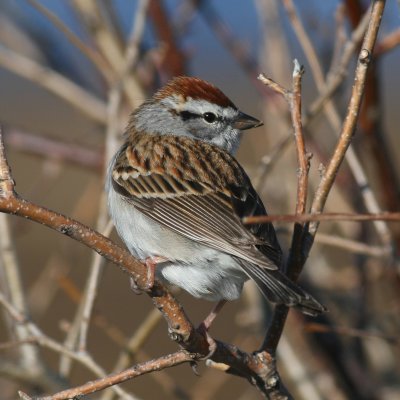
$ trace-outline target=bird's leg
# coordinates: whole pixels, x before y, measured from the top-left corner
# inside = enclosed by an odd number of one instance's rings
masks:
[[[212,309],[211,311],[201,324],[201,325],[207,332],[210,328],[212,323],[216,317],[227,301],[225,300],[220,300]]]
[[[143,288],[139,288],[133,278],[130,278],[131,284],[131,288],[135,293],[136,294],[141,294],[143,290],[148,290],[152,288],[154,284],[155,276],[155,271],[158,263],[159,264],[168,261],[168,259],[164,257],[160,256],[155,256],[153,257],[148,257],[143,261],[142,261],[146,266],[147,270],[147,274],[145,286]]]
[[[204,334],[209,345],[210,353],[204,358],[208,358],[215,352],[217,345],[214,339],[209,335],[208,331],[210,328],[212,323],[216,317],[227,301],[225,300],[220,300],[213,308],[206,318],[204,319],[197,329],[200,333]]]

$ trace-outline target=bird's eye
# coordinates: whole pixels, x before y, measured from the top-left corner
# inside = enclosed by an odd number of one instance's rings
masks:
[[[203,118],[206,122],[211,123],[215,122],[217,118],[217,117],[214,113],[208,112],[207,112],[203,114]]]

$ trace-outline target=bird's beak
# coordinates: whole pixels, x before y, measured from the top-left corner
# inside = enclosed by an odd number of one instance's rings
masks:
[[[258,127],[264,124],[263,123],[263,122],[253,117],[241,112],[239,112],[239,114],[235,121],[234,121],[233,125],[234,129],[245,130]]]

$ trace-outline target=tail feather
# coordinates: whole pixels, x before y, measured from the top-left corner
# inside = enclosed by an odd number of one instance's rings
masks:
[[[246,274],[255,282],[265,297],[271,302],[297,308],[305,314],[315,316],[328,310],[309,294],[293,282],[279,270],[268,270],[260,267],[254,264],[243,262],[241,266]]]

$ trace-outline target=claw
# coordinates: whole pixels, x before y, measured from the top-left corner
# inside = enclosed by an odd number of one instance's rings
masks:
[[[206,356],[201,358],[203,360],[209,359],[214,353],[215,352],[217,348],[217,344],[213,338],[209,334],[205,324],[203,322],[198,326],[197,331],[205,337],[209,345],[209,352]]]
[[[130,279],[130,287],[133,292],[137,295],[141,295],[142,294],[142,290],[140,289],[139,288],[135,281],[131,276]]]
[[[193,361],[189,363],[191,364],[190,365],[193,371],[193,372],[196,376],[200,376],[200,374],[198,368],[198,363],[194,361]]]

